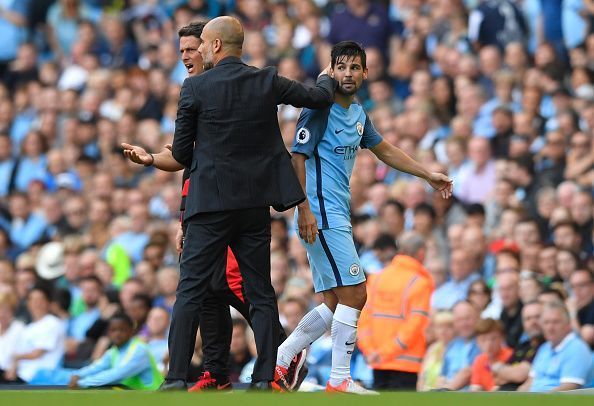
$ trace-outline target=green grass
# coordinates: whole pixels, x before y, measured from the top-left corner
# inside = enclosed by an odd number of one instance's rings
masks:
[[[222,406],[359,406],[363,405],[378,406],[396,405],[401,406],[464,406],[468,405],[489,406],[554,406],[561,405],[582,406],[592,406],[594,402],[594,395],[568,395],[508,394],[504,393],[484,394],[456,393],[384,393],[379,396],[329,395],[321,393],[275,394],[259,394],[240,392],[221,394],[162,393],[121,391],[0,391],[0,406],[63,406],[74,405],[79,406],[94,405],[117,406],[199,406],[207,405]]]

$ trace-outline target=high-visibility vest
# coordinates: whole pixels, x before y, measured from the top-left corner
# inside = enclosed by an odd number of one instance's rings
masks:
[[[123,385],[131,389],[142,390],[156,390],[164,380],[162,374],[161,374],[153,357],[147,349],[147,354],[149,355],[152,377],[150,384],[145,384],[141,379],[140,375],[136,375],[125,379],[120,382]],[[111,367],[116,368],[120,359],[126,360],[132,357],[136,349],[139,345],[146,346],[145,343],[136,338],[133,338],[125,353],[121,353],[119,349],[114,345],[111,349]]]
[[[430,299],[434,289],[434,283],[432,277],[419,261],[409,256],[397,255],[381,273],[370,276],[367,285],[367,301],[358,324],[358,346],[366,356],[376,352],[380,357],[380,362],[370,365],[375,369],[419,373],[426,350],[425,330],[429,323]]]

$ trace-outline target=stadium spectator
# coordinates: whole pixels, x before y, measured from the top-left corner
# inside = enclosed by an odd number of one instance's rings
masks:
[[[517,390],[536,392],[557,392],[578,389],[591,382],[592,364],[592,353],[587,345],[571,328],[570,316],[563,304],[552,303],[545,306],[541,317],[541,323],[546,341],[539,349],[534,359],[529,379]]]
[[[432,318],[432,326],[436,340],[428,348],[418,377],[417,386],[417,391],[427,391],[437,389],[437,380],[441,373],[444,359],[445,351],[449,343],[454,337],[453,315],[449,312],[437,312]]]
[[[19,340],[15,354],[12,359],[12,365],[5,374],[6,380],[22,383],[31,381],[37,372],[44,369],[54,369],[58,367],[64,354],[65,342],[65,324],[49,312],[51,299],[49,292],[44,288],[37,285],[27,293],[27,307],[32,321],[26,325]]]
[[[477,343],[482,353],[474,360],[471,369],[470,391],[492,391],[497,389],[494,378],[492,366],[497,363],[505,362],[512,355],[512,349],[505,345],[504,337],[505,333],[503,324],[499,321],[491,319],[482,319],[476,324],[475,333],[477,337]]]
[[[108,334],[113,346],[98,360],[86,367],[73,372],[68,385],[70,389],[108,387],[120,386],[129,389],[156,390],[163,380],[161,373],[157,368],[156,363],[147,345],[134,337],[134,329],[132,320],[124,315],[115,315],[109,320]]]
[[[0,354],[0,383],[7,382],[6,374],[13,366],[12,361],[17,349],[18,344],[25,326],[21,321],[14,319],[14,313],[17,303],[17,298],[11,291],[4,291],[0,293],[0,344],[2,351]]]
[[[374,380],[374,389],[415,390],[426,347],[424,333],[429,323],[429,303],[434,287],[429,273],[422,265],[425,256],[426,248],[423,237],[419,233],[410,232],[403,235],[399,241],[400,246],[399,253],[381,273],[370,276],[368,284],[368,299],[359,323],[359,336],[358,345],[373,370]],[[402,313],[395,313],[395,310],[405,309]]]
[[[438,388],[442,388],[450,390],[459,390],[467,387],[470,383],[472,364],[480,352],[474,334],[476,324],[479,319],[479,314],[476,308],[470,302],[462,301],[456,304],[453,309],[454,321],[454,328],[456,336],[449,344],[446,349],[441,373],[436,385]]]
[[[92,275],[85,278],[79,282],[79,287],[81,291],[81,298],[85,308],[83,312],[70,319],[67,332],[66,345],[66,357],[73,361],[80,361],[84,363],[89,357],[95,343],[91,340],[87,341],[87,332],[91,327],[100,317],[99,302],[103,295],[103,286],[100,280],[96,276]]]
[[[494,363],[491,367],[495,380],[495,384],[503,391],[510,391],[517,390],[528,378],[532,362],[539,348],[544,342],[540,320],[543,307],[538,301],[526,302],[522,310],[522,318],[524,333],[518,344],[514,349],[513,353],[506,361]]]
[[[146,341],[150,352],[155,360],[160,371],[164,371],[165,365],[165,360],[168,354],[167,335],[170,317],[169,311],[161,307],[153,307],[149,313],[146,324],[147,326],[147,330]]]
[[[592,272],[586,269],[579,269],[572,272],[569,280],[573,295],[567,301],[569,311],[572,318],[572,324],[583,340],[589,345],[591,349],[594,349],[594,278]]]
[[[459,249],[451,253],[450,267],[451,279],[436,290],[433,294],[431,301],[432,307],[436,309],[443,309],[450,310],[458,302],[467,298],[470,284],[480,278],[471,260],[470,255],[465,249]]]
[[[506,343],[510,347],[515,347],[523,332],[522,325],[522,304],[520,300],[519,287],[519,273],[512,271],[504,272],[497,275],[497,291],[501,300],[502,307],[502,311],[499,317],[504,327]]]
[[[487,284],[483,279],[480,279],[475,281],[470,285],[467,297],[467,300],[478,309],[481,313],[481,318],[488,318],[489,313],[493,311],[490,309],[494,306],[490,306],[491,302],[491,290]]]

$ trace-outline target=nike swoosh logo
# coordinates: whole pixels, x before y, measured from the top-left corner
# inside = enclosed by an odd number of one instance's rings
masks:
[[[230,386],[230,382],[227,383],[223,385],[217,385],[217,390],[223,390],[229,387]]]
[[[357,341],[350,343],[348,341],[346,342],[345,343],[346,346],[354,345],[356,342]]]
[[[342,132],[343,131],[345,130],[343,129],[339,130],[335,130],[335,134],[338,134]]]

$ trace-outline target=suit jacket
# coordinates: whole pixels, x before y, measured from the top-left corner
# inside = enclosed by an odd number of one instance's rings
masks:
[[[284,104],[315,109],[328,107],[333,103],[335,82],[326,74],[319,78],[315,87],[307,87],[278,75],[276,68],[258,69],[244,64],[238,57],[227,57],[211,69],[198,76],[190,77],[184,81],[179,100],[172,151],[174,159],[190,169],[190,185],[186,201],[185,220],[198,213],[272,206],[279,210],[285,210],[296,205],[306,198],[291,164],[290,155],[284,146],[277,118],[277,104]]]

